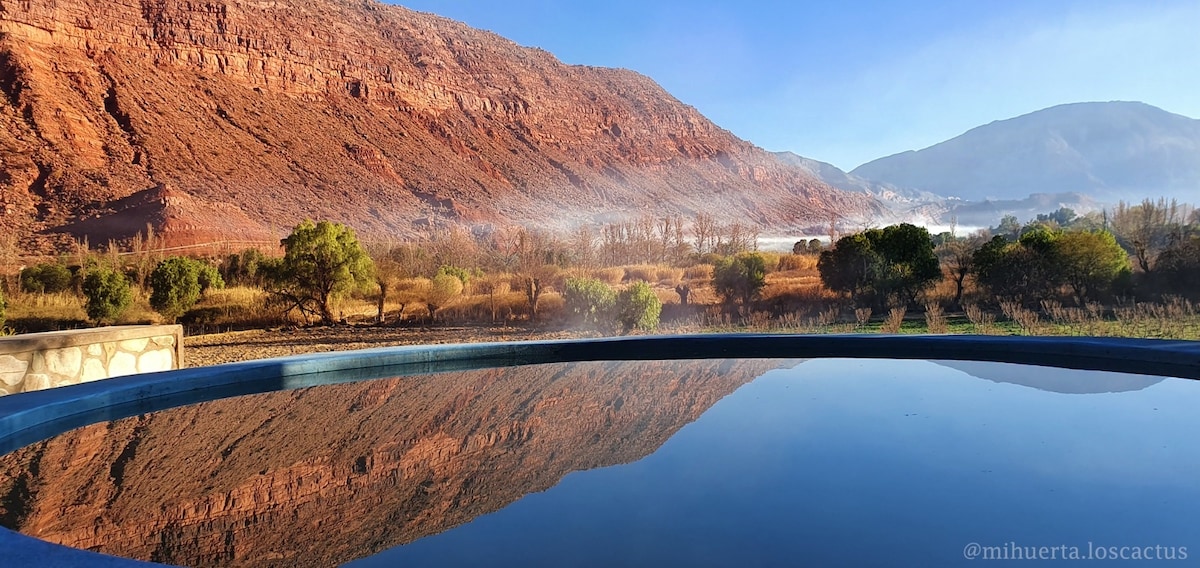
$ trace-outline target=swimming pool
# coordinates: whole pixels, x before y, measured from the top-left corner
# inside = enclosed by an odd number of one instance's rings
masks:
[[[0,471],[4,524],[41,539],[128,557],[189,565],[582,565],[957,565],[979,558],[1008,558],[1049,546],[1055,555],[1126,553],[1185,554],[1200,510],[1200,493],[1191,481],[1200,457],[1192,438],[1199,394],[1193,381],[1162,376],[973,361],[977,359],[1027,360],[1056,354],[1043,343],[991,337],[949,361],[945,344],[912,337],[898,343],[724,336],[611,340],[390,350],[210,368],[187,406],[158,411],[183,402],[180,374],[131,378],[146,412],[74,428],[8,454]],[[1171,364],[1185,377],[1195,353],[1188,343],[1089,340],[1056,346],[1079,366],[1093,369],[1115,357],[1139,369]],[[91,393],[58,393],[57,399],[79,400],[102,395],[94,386]],[[7,532],[7,539],[32,549],[48,545]],[[125,404],[109,387],[107,409]]]

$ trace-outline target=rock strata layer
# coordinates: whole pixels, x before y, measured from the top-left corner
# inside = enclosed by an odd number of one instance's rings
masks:
[[[345,221],[369,234],[405,234],[439,222],[478,226],[515,222],[560,227],[574,221],[600,221],[652,207],[656,213],[710,213],[775,227],[828,224],[831,217],[870,216],[880,210],[869,196],[836,190],[722,129],[642,75],[627,70],[565,65],[551,55],[441,17],[365,0],[184,1],[180,0],[1,0],[0,9],[0,227],[61,244],[71,236],[89,236],[93,242],[126,237],[151,225],[171,244],[271,242],[305,216]]]

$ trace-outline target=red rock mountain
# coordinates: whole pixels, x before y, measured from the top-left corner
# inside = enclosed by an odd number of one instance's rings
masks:
[[[82,428],[0,458],[0,524],[46,540],[117,555],[190,566],[332,566],[457,526],[507,505],[529,493],[546,491],[569,472],[636,461],[652,452],[723,397],[784,361],[607,362],[545,365],[360,382],[222,400]]]
[[[602,220],[625,213],[704,211],[776,228],[827,223],[833,213],[868,215],[879,212],[870,197],[835,190],[722,129],[642,75],[627,70],[565,65],[549,54],[443,18],[369,0],[0,0],[0,228],[26,233],[91,235],[93,241],[130,235],[151,223],[175,245],[218,240],[274,240],[305,216],[345,221],[368,234],[403,234],[429,223],[492,224],[513,222],[561,227],[574,220]]]

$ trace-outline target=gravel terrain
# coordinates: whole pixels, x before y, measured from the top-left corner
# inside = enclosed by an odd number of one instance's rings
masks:
[[[190,336],[185,338],[184,367],[194,367],[309,353],[365,349],[401,345],[491,342],[580,338],[580,332],[507,327],[484,327],[396,328],[339,326],[315,328],[289,328],[274,330],[254,330]]]

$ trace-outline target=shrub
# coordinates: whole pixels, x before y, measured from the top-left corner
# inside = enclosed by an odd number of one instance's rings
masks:
[[[483,272],[477,268],[472,270],[448,265],[441,265],[435,275],[440,275],[444,274],[452,276],[458,279],[463,286],[462,292],[466,292],[470,290],[470,284],[473,280],[483,278]]]
[[[724,259],[714,267],[713,284],[716,292],[724,298],[725,302],[731,304],[738,300],[744,305],[748,305],[759,293],[765,284],[766,271],[765,262],[762,256],[754,253],[747,253]]]
[[[160,262],[150,275],[150,283],[152,291],[150,298],[150,306],[169,320],[174,321],[193,307],[201,296],[201,285],[199,281],[200,264],[190,259],[181,257],[172,257]]]
[[[21,289],[27,292],[42,293],[56,293],[68,290],[71,286],[73,276],[68,268],[58,263],[44,263],[27,268],[21,272],[20,277]]]
[[[128,308],[132,301],[132,295],[127,278],[120,272],[107,268],[100,267],[89,270],[82,287],[86,300],[85,310],[89,318],[98,323],[115,320]]]
[[[623,332],[627,333],[635,329],[646,330],[652,330],[658,328],[662,307],[662,303],[648,284],[638,281],[621,292],[617,297],[615,306],[617,323],[622,327]]]
[[[906,311],[905,306],[899,306],[891,309],[880,328],[881,333],[892,334],[897,334],[902,327]]]
[[[571,278],[566,281],[564,293],[564,299],[566,310],[585,325],[598,325],[611,319],[611,312],[615,305],[616,299],[616,294],[609,286],[597,279]]]
[[[209,263],[200,261],[194,261],[197,268],[197,277],[200,288],[200,293],[203,294],[210,290],[217,290],[224,289],[226,284],[218,269]]]
[[[457,277],[447,273],[440,272],[432,279],[430,288],[426,298],[426,303],[431,319],[435,319],[435,315],[437,310],[445,306],[462,293],[463,289],[463,282]]]
[[[241,253],[235,253],[228,256],[222,264],[220,269],[223,281],[229,285],[238,286],[263,286],[263,275],[262,267],[263,262],[267,257],[257,248],[244,249]]]

